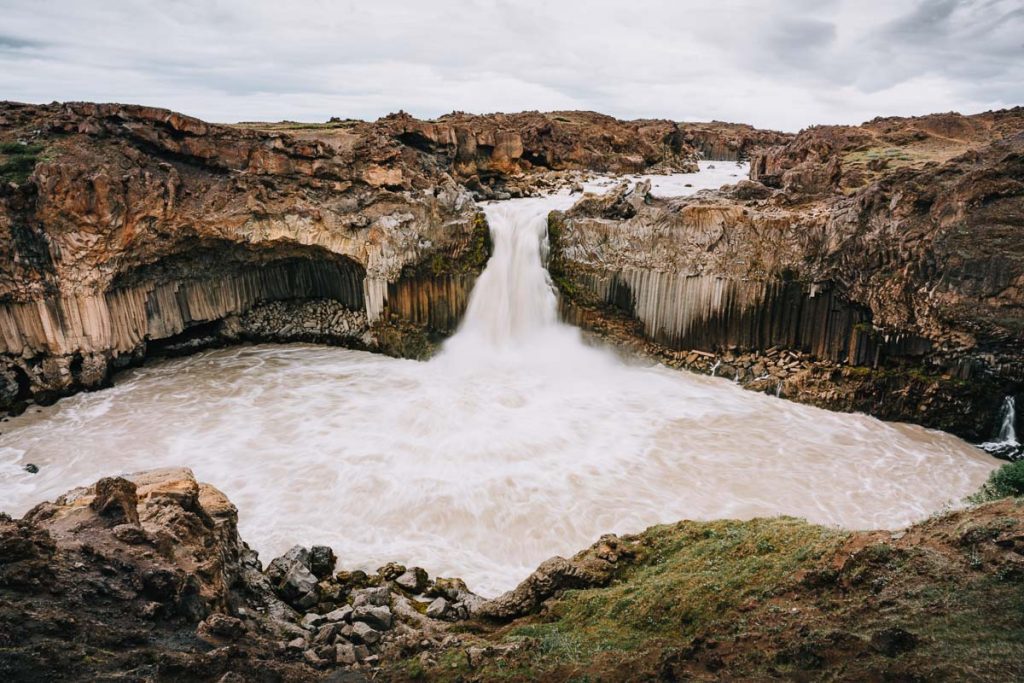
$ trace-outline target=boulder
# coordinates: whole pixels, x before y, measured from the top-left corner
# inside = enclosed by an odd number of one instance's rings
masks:
[[[323,579],[329,576],[333,573],[337,560],[336,556],[331,548],[326,546],[318,545],[312,547],[309,552],[308,559],[308,567],[313,574],[319,579]]]
[[[353,627],[358,622],[366,623],[379,630],[387,630],[391,628],[393,619],[391,611],[387,606],[376,606],[367,605],[355,607],[352,614]]]
[[[380,641],[381,637],[381,633],[370,625],[363,622],[355,622],[352,628],[352,637],[355,642],[367,645],[373,645]]]
[[[444,597],[438,597],[429,604],[426,610],[426,615],[431,618],[436,619],[445,619],[451,610],[451,605]]]
[[[410,593],[416,594],[420,594],[426,589],[429,579],[427,572],[421,568],[417,567],[413,567],[405,572],[395,579],[395,584],[402,589]]]

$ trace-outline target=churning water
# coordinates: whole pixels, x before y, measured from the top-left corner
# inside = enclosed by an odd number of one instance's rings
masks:
[[[786,514],[849,527],[895,527],[919,519],[979,487],[996,461],[951,435],[855,415],[836,414],[743,390],[729,382],[656,367],[628,366],[606,351],[582,344],[578,331],[557,322],[555,296],[542,263],[546,211],[572,200],[557,197],[504,202],[486,207],[494,238],[495,254],[475,286],[463,326],[433,361],[422,363],[333,348],[302,345],[238,347],[150,365],[122,375],[112,389],[76,396],[13,420],[0,438],[0,508],[19,515],[37,502],[108,474],[175,465],[192,466],[198,478],[224,490],[240,509],[241,534],[268,560],[294,543],[333,545],[345,568],[374,568],[389,560],[424,566],[433,574],[462,576],[476,591],[489,596],[513,586],[548,556],[578,551],[606,532],[638,531],[652,524],[690,518],[746,517]],[[36,476],[21,469],[30,462],[41,466]]]

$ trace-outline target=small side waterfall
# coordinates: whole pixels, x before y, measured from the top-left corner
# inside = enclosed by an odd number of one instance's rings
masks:
[[[1018,460],[1024,457],[1024,449],[1017,438],[1016,429],[1016,419],[1015,396],[1009,395],[1004,398],[999,415],[999,426],[997,434],[994,440],[980,444],[981,448],[993,456],[1009,460]]]
[[[1003,402],[1000,415],[1000,427],[998,435],[998,441],[1009,444],[1019,445],[1016,434],[1015,421],[1016,421],[1015,406],[1015,398],[1012,396],[1006,396]]]

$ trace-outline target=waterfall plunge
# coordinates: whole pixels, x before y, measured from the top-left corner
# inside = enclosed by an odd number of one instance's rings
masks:
[[[568,206],[571,197],[515,200],[486,206],[496,252],[474,289],[464,323],[437,358],[424,364],[342,349],[302,345],[236,347],[146,366],[121,375],[111,389],[75,396],[11,420],[0,437],[0,508],[14,514],[102,476],[165,466],[191,466],[199,479],[219,486],[239,508],[240,531],[266,562],[295,543],[332,545],[345,568],[373,569],[390,560],[424,567],[434,575],[463,577],[473,589],[490,596],[513,586],[550,555],[570,555],[608,532],[629,532],[680,519],[739,518],[788,514],[853,528],[892,528],[916,520],[977,489],[996,463],[989,456],[950,435],[857,415],[837,414],[742,390],[727,381],[654,367],[629,367],[608,352],[582,344],[577,330],[557,322],[557,302],[541,260],[547,211]],[[41,467],[35,476],[22,470],[29,461]],[[700,189],[700,173],[683,179]]]

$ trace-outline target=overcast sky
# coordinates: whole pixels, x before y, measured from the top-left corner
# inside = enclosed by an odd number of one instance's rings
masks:
[[[1024,103],[1024,2],[1020,0],[713,0],[407,0],[0,0],[0,99],[34,102],[77,100],[134,102],[166,107],[214,121],[265,120],[324,120],[331,116],[373,119],[400,108],[425,118],[456,110],[475,112],[569,109],[592,109],[625,118],[662,117],[684,120],[730,120],[792,131],[813,123],[857,123],[879,115],[905,115],[954,110],[968,113]]]

